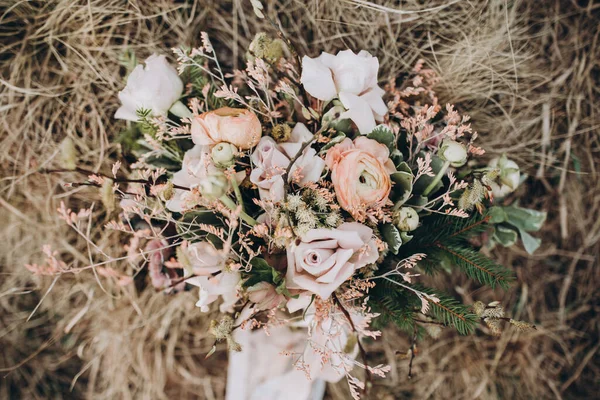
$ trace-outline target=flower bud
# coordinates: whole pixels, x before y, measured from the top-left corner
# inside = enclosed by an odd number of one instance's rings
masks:
[[[207,176],[206,178],[202,180],[198,187],[200,192],[203,197],[209,200],[215,200],[220,198],[226,194],[228,189],[228,180],[225,174],[221,172],[217,172]]]
[[[272,131],[272,135],[276,142],[280,143],[283,142],[287,142],[290,138],[292,130],[290,126],[286,124],[278,124],[273,127]]]
[[[248,297],[251,302],[256,304],[256,307],[260,310],[267,310],[279,307],[285,300],[285,297],[277,292],[275,287],[269,283],[263,281],[252,286],[247,289]]]
[[[415,230],[418,226],[419,222],[419,217],[417,213],[413,208],[409,207],[403,207],[393,213],[393,222],[396,227],[401,231],[407,232]]]
[[[256,34],[249,47],[248,59],[253,61],[255,57],[265,59],[270,62],[277,62],[283,55],[283,42],[278,39],[273,40],[265,32],[260,32]]]
[[[227,168],[235,164],[235,157],[237,150],[233,144],[222,142],[214,146],[211,151],[211,156],[213,161],[217,167],[222,168]]]
[[[455,141],[446,139],[442,143],[439,150],[439,156],[444,160],[448,161],[452,167],[461,167],[466,163],[468,154],[465,146]]]
[[[520,170],[518,164],[512,160],[507,159],[506,154],[501,157],[492,159],[488,165],[491,168],[495,168],[499,170],[499,183],[493,182],[490,183],[494,197],[498,198],[502,198],[516,190],[520,182]]]

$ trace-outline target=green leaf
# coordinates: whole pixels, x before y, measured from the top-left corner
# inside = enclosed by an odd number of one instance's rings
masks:
[[[525,231],[520,229],[519,228],[519,232],[525,249],[529,254],[533,254],[541,244],[541,239],[537,238],[534,237]]]
[[[433,155],[430,165],[432,169],[434,176],[432,176],[424,175],[419,178],[413,185],[413,193],[417,193],[419,194],[423,192],[435,178],[439,171],[444,167],[444,161],[439,157]],[[433,194],[442,187],[442,180],[436,186],[430,193]],[[419,155],[420,159],[425,157],[423,153],[420,153]]]
[[[244,282],[243,287],[249,287],[261,282],[267,282],[273,284],[277,287],[281,280],[281,274],[267,263],[267,261],[262,258],[258,257],[254,257],[250,262],[252,269],[248,279]]]
[[[506,222],[507,222],[524,231],[531,232],[539,231],[546,219],[548,213],[530,209],[528,209],[515,206],[502,207],[507,217]]]
[[[412,192],[413,186],[413,178],[412,172],[399,171],[390,175],[391,180],[394,184],[392,190],[391,199],[395,204],[397,206],[404,204],[409,198]]]
[[[384,224],[380,230],[385,241],[388,245],[389,250],[394,254],[398,254],[398,252],[402,244],[402,240],[401,235],[397,228],[392,224]]]
[[[374,128],[372,132],[367,135],[367,137],[387,146],[391,154],[396,148],[395,143],[396,139],[392,131],[387,126],[383,125],[379,125]]]
[[[488,214],[491,218],[490,223],[494,224],[498,224],[506,221],[507,217],[506,213],[502,207],[496,206],[492,207],[488,209]]]
[[[398,149],[394,149],[390,154],[390,158],[394,163],[394,164],[398,170],[400,165],[400,164],[404,162],[404,155]]]
[[[346,136],[343,132],[339,132],[336,136],[331,139],[319,152],[319,154],[324,154],[329,149],[339,143],[343,141],[346,137]]]
[[[495,231],[493,237],[494,241],[499,243],[505,247],[509,247],[515,244],[518,239],[518,235],[515,230],[508,227],[501,225],[495,226]]]

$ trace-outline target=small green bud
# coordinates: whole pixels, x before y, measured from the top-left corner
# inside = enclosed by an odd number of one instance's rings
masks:
[[[419,217],[417,213],[413,208],[409,207],[403,207],[393,213],[393,222],[396,227],[401,231],[407,232],[415,230],[418,226],[419,222]]]
[[[440,147],[438,155],[444,160],[448,161],[452,167],[460,167],[464,165],[467,161],[468,154],[465,146],[453,140],[445,139],[442,143]]]
[[[214,146],[211,151],[211,156],[213,161],[217,167],[222,168],[227,168],[232,166],[235,162],[235,157],[237,152],[237,148],[232,144],[224,142],[221,142]]]

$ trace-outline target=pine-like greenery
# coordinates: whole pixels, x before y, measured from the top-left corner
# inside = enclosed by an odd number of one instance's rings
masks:
[[[475,214],[468,218],[461,218],[445,215],[429,215],[420,229],[414,232],[414,239],[401,247],[397,256],[390,255],[384,264],[381,273],[394,268],[399,261],[417,253],[426,253],[426,257],[416,267],[429,274],[440,272],[446,267],[459,270],[480,283],[494,288],[498,286],[507,289],[513,278],[512,272],[482,254],[469,240],[487,230],[489,217],[485,215]],[[416,290],[438,298],[439,302],[429,301],[429,308],[425,316],[420,316],[421,302],[415,293],[393,282],[381,279],[370,293],[369,303],[373,311],[380,314],[377,322],[380,326],[392,323],[402,330],[412,332],[422,324],[428,323],[423,317],[429,317],[446,326],[453,326],[461,334],[469,334],[474,330],[480,319],[466,306],[450,295],[437,292],[432,288],[410,285]]]
[[[507,289],[513,279],[512,271],[496,263],[475,249],[473,244],[469,242],[469,239],[484,232],[488,227],[489,216],[476,214],[468,218],[458,218],[453,216],[439,215],[427,217],[432,222],[425,225],[415,232],[414,239],[405,247],[400,250],[399,257],[403,258],[416,253],[424,253],[428,256],[419,264],[426,273],[433,273],[439,270],[444,263],[452,267],[456,267],[462,271],[471,278],[476,280],[480,283],[494,288],[498,286]]]

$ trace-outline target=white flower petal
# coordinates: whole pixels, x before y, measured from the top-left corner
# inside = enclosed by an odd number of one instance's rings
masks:
[[[376,126],[375,118],[368,102],[360,97],[350,93],[341,92],[338,96],[347,110],[340,118],[350,118],[356,125],[360,133],[364,135],[369,134]]]
[[[311,96],[324,101],[328,101],[336,97],[337,91],[332,77],[331,70],[328,68],[321,62],[319,60],[304,56],[302,62],[302,69],[301,82],[306,90]]]

